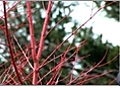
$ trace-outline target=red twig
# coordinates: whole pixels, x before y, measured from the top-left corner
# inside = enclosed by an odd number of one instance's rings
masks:
[[[119,55],[120,57],[120,53],[119,52],[116,56],[115,54],[115,58],[114,56],[111,60],[107,60],[109,61],[103,64],[97,66],[100,67],[101,67],[106,65],[110,63],[115,60]]]
[[[109,71],[104,73],[103,73],[99,75],[95,75],[95,76],[84,80],[84,83],[93,79],[98,78],[107,74],[108,73],[112,72],[112,70]],[[83,83],[81,80],[80,82],[76,83],[76,85],[79,85]]]
[[[6,8],[5,4],[6,6],[6,2],[4,1],[3,0],[4,13],[5,19],[4,17],[5,22],[5,26],[6,30],[5,32],[8,44],[9,48],[12,61],[15,71],[17,75],[18,79],[21,84],[23,84],[23,83],[20,76],[19,75],[16,64],[15,63],[13,53],[11,44],[9,35],[7,34],[9,33],[7,25],[7,19]]]
[[[11,6],[8,10],[7,8],[7,13],[12,10],[15,9],[15,5],[16,6],[21,2],[19,1],[13,5],[12,4],[12,8]]]
[[[116,78],[112,80],[108,85],[110,85],[118,79]]]
[[[73,10],[69,12],[68,15],[66,15],[58,21],[55,25],[56,26],[54,26],[50,29],[46,35],[47,37],[48,33],[49,35],[51,31],[58,25],[65,19],[68,17]]]
[[[21,51],[26,59],[29,65],[32,69],[34,69],[32,65],[29,60],[29,59],[26,55],[26,54],[20,45],[16,37],[13,35],[13,37]]]

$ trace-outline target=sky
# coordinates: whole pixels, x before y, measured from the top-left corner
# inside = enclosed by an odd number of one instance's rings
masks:
[[[93,26],[93,31],[94,33],[99,35],[102,34],[102,41],[105,42],[106,42],[106,40],[114,45],[119,45],[120,47],[120,40],[119,42],[120,32],[119,34],[120,30],[120,22],[118,22],[113,19],[105,17],[106,13],[104,10],[100,10],[102,11],[98,11],[100,12],[98,13],[84,26],[87,27]],[[91,1],[79,1],[79,5],[74,7],[74,10],[70,15],[73,19],[78,21],[81,25],[82,24],[87,20],[88,20],[91,14],[92,11],[92,15],[93,14],[98,10],[98,8],[93,8],[95,9],[91,10],[93,6],[94,7],[95,7],[95,4]],[[67,27],[68,26],[68,29],[67,29],[69,33],[70,28],[69,27],[70,26],[72,25],[72,23],[69,24],[65,26]],[[103,5],[104,5],[104,3],[100,4]],[[84,4],[85,2],[86,4],[86,5]]]

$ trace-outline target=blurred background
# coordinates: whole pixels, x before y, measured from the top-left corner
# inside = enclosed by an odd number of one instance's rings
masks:
[[[94,63],[98,63],[101,60],[104,55],[107,47],[108,49],[108,53],[106,57],[102,63],[106,63],[113,59],[116,55],[117,57],[112,62],[104,66],[94,69],[90,74],[94,76],[95,75],[100,74],[106,72],[110,70],[113,70],[113,72],[99,78],[85,82],[84,84],[87,85],[106,85],[110,84],[115,85],[117,84],[115,80],[119,70],[119,60],[118,56],[120,43],[119,38],[119,31],[120,27],[119,16],[119,1],[117,1],[100,10],[87,24],[86,24],[78,31],[77,35],[71,37],[55,54],[55,56],[57,56],[61,54],[66,48],[70,43],[74,46],[78,45],[79,43],[85,39],[87,39],[87,43],[82,47],[78,54],[78,60],[77,60],[75,69],[73,73],[75,77],[87,66],[89,69]],[[71,32],[78,28],[80,26],[92,16],[100,7],[108,4],[112,2],[113,1],[54,1],[50,20],[48,28],[48,32],[60,19],[62,19],[66,14],[67,16],[72,9],[74,11],[70,13],[70,15],[54,28],[50,34],[46,37],[45,44],[45,50],[43,51],[41,60],[44,60],[54,49],[57,45],[58,45],[69,36]],[[30,39],[28,23],[26,12],[26,6],[25,1],[21,1],[15,8],[11,9],[8,13],[8,22],[9,30],[14,33],[15,37],[16,36],[23,48],[28,44],[29,44]],[[45,11],[43,7],[43,2],[45,6],[46,9],[47,7],[48,2],[47,1],[41,2],[43,1],[31,1],[31,5],[33,17],[35,34],[36,41],[38,41],[40,37],[40,33],[42,29],[43,22],[45,17]],[[7,52],[8,48],[1,44],[0,47],[1,47],[0,52],[0,63],[2,64],[6,62],[7,62],[10,57],[8,53]],[[65,77],[70,71],[73,65],[71,62],[67,62],[66,66],[63,66],[62,71],[61,78]],[[48,72],[50,67],[52,67],[52,63],[44,67],[40,72],[40,76],[44,75],[47,71]],[[2,30],[0,30],[0,42],[5,43],[6,43],[6,39],[4,38],[4,34]],[[9,9],[15,3],[19,1],[9,1],[8,6]],[[2,66],[0,68],[0,73],[1,75],[4,70],[4,69],[9,67],[9,62],[6,67]],[[90,56],[81,61],[79,57],[80,57],[90,54]],[[0,8],[1,6],[0,16],[2,17],[3,15],[2,3],[1,1]],[[45,84],[50,77],[48,75],[48,77],[44,79],[43,84]],[[62,85],[66,84],[67,80],[63,81],[62,81],[58,84]],[[3,19],[1,18],[0,21],[0,25],[4,25]],[[27,68],[25,71],[26,74],[30,72],[30,68]],[[68,57],[75,51],[73,50],[72,50],[68,53]],[[26,81],[27,84],[30,84],[30,81]],[[74,57],[70,58],[74,60]],[[56,60],[56,64],[58,63]]]

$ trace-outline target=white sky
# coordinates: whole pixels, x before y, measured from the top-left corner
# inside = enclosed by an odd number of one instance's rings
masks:
[[[106,12],[102,10],[94,16],[93,19],[88,22],[88,23],[84,26],[87,27],[93,26],[93,32],[96,34],[103,34],[102,41],[105,42],[106,42],[107,39],[109,43],[110,42],[114,45],[120,45],[120,41],[119,39],[120,35],[119,31],[120,33],[120,22],[118,22],[113,19],[112,19],[105,17]],[[92,1],[79,1],[80,5],[76,6],[70,16],[72,16],[73,19],[78,21],[80,24],[80,25],[84,23],[87,19],[88,20],[91,14],[92,3],[94,7],[95,7],[95,4],[93,4]],[[92,15],[93,14],[99,9],[97,8],[96,8],[92,11]],[[86,2],[88,6],[88,7],[84,4],[82,4]],[[72,25],[70,24],[69,24],[68,27]],[[70,28],[67,29],[70,30]]]

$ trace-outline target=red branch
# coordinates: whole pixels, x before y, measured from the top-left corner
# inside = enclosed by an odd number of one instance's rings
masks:
[[[46,30],[48,25],[50,13],[52,6],[52,1],[49,1],[47,10],[47,14],[44,22],[43,27],[41,34],[41,37],[39,43],[40,41],[39,46],[39,47],[36,58],[38,60],[35,60],[34,64],[34,68],[35,70],[33,74],[33,84],[37,85],[35,84],[37,84],[38,73],[38,69],[37,71],[38,67],[38,61],[41,56],[43,48],[43,45],[44,43]]]
[[[38,60],[36,60],[36,56],[35,43],[34,31],[33,26],[32,18],[32,14],[30,5],[30,1],[27,1],[28,17],[28,20],[30,29],[29,32],[30,30],[31,41],[30,39],[31,47],[32,56],[34,63],[34,67],[33,80],[32,82],[35,86],[37,84],[38,74],[37,70],[38,66]]]
[[[52,7],[52,1],[49,1],[48,6],[46,13],[47,14],[44,22],[43,28],[41,33],[41,37],[39,43],[40,41],[39,46],[39,47],[36,58],[37,58],[37,60],[40,58],[42,53],[44,41],[45,40],[47,25],[48,27],[49,18]]]
[[[30,1],[27,1],[27,5],[28,13],[28,20],[30,29],[29,32],[30,30],[31,41],[30,39],[31,45],[32,50],[31,48],[32,51],[32,57],[34,61],[35,59],[36,54],[35,45],[35,41],[34,32],[32,18],[32,14],[30,5]]]
[[[5,28],[6,28],[5,32],[8,44],[9,48],[12,61],[15,71],[17,75],[18,79],[21,84],[23,84],[22,80],[19,75],[16,64],[15,63],[13,53],[11,44],[9,34],[7,33],[9,33],[7,25],[7,20],[6,7],[5,8],[6,3],[7,2],[3,1],[4,14]]]

